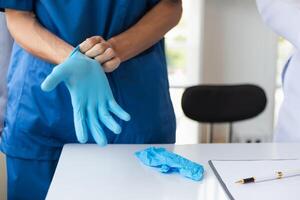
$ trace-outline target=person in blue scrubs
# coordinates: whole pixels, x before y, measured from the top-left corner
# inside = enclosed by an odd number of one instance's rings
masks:
[[[12,52],[12,57],[8,73],[8,99],[5,120],[5,124],[1,140],[1,150],[6,154],[8,179],[8,199],[44,199],[48,189],[59,157],[64,144],[77,142],[74,126],[72,105],[69,92],[64,84],[60,84],[54,91],[47,93],[42,91],[40,85],[51,72],[54,66],[65,61],[76,46],[80,45],[80,51],[87,56],[99,61],[105,71],[114,97],[120,106],[130,114],[131,118],[130,122],[124,122],[116,118],[122,129],[122,134],[115,134],[103,126],[109,144],[116,144],[175,143],[175,116],[170,98],[163,36],[179,22],[182,11],[181,0],[101,0],[97,1],[75,0],[62,1],[42,0],[0,0],[0,8],[5,11],[8,28],[15,41]],[[89,142],[94,143],[93,138],[89,136]]]

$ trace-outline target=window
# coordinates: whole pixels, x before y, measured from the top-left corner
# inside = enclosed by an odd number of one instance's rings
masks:
[[[200,48],[201,34],[202,5],[202,1],[196,0],[191,0],[187,1],[183,1],[183,15],[181,20],[177,27],[170,31],[166,36],[166,47],[168,66],[169,79],[171,88],[170,91],[176,115],[177,125],[177,131],[176,135],[177,143],[180,144],[197,143],[199,139],[198,138],[199,132],[198,123],[190,120],[184,116],[181,107],[181,98],[185,88],[188,86],[198,84],[200,81],[200,59],[201,55]]]

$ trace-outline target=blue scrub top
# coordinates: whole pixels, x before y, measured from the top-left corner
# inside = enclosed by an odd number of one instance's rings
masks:
[[[46,93],[41,91],[40,84],[51,71],[54,65],[38,58],[27,52],[15,43],[13,49],[8,76],[8,103],[6,113],[5,126],[1,142],[1,150],[11,156],[30,159],[49,160],[58,159],[63,145],[67,143],[77,143],[73,122],[72,107],[69,94],[66,88],[62,83],[54,92]],[[135,57],[121,64],[119,68],[112,73],[107,74],[115,99],[132,117],[131,122],[124,122],[117,119],[122,127],[122,133],[117,136],[104,127],[109,143],[124,143],[131,144],[154,143],[175,143],[175,116],[170,98],[165,55],[163,41],[160,41],[149,49]],[[87,38],[96,35],[100,35],[107,39],[119,34],[131,27],[148,11],[157,4],[158,0],[67,0],[63,1],[57,0],[0,0],[0,8],[9,8],[34,12],[41,25],[56,35],[74,46],[78,45]],[[93,142],[92,137],[89,142]]]

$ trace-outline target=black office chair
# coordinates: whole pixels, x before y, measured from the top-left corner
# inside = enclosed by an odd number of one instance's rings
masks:
[[[210,143],[213,139],[213,123],[229,123],[229,141],[232,142],[233,136],[232,124],[235,122],[252,118],[258,115],[263,112],[266,106],[267,102],[267,98],[265,93],[263,89],[258,86],[247,84],[243,85],[201,85],[188,88],[185,91],[182,98],[182,106],[184,114],[189,118],[202,123],[209,123],[211,128],[210,129]]]

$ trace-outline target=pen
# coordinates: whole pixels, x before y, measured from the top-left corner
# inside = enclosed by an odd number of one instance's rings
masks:
[[[235,183],[244,184],[251,183],[255,183],[269,181],[280,179],[291,177],[298,176],[300,175],[300,169],[296,170],[292,170],[282,171],[277,171],[273,174],[268,176],[256,177],[251,177],[242,179],[235,182]]]

